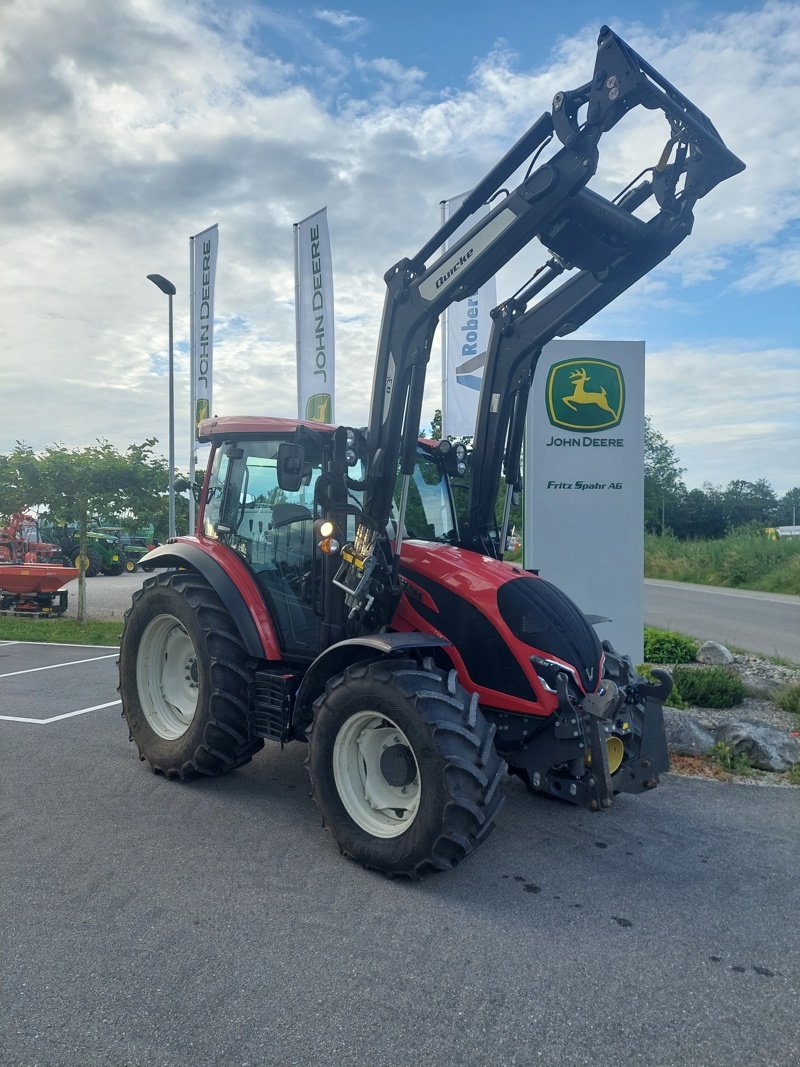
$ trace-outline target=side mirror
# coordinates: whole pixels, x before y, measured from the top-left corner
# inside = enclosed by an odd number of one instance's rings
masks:
[[[283,442],[278,446],[277,463],[277,477],[279,488],[287,492],[297,492],[300,488],[306,473],[304,454],[304,448],[300,445]]]

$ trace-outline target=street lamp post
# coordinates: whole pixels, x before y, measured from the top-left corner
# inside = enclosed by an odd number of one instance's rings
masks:
[[[158,274],[150,274],[146,277],[153,282],[160,290],[168,296],[169,304],[168,320],[169,324],[169,398],[168,402],[169,412],[169,499],[168,532],[169,538],[174,538],[176,533],[175,524],[175,473],[174,450],[174,372],[173,345],[173,308],[172,299],[176,292],[176,288],[172,282]]]

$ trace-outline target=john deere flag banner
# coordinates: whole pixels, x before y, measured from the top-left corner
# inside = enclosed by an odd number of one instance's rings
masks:
[[[601,615],[610,620],[596,625],[597,634],[638,663],[642,660],[644,600],[643,566],[644,409],[644,341],[555,341],[545,346],[537,367],[528,408],[525,447],[524,566],[538,569],[542,577],[561,587],[587,615]]]
[[[444,314],[442,367],[443,371],[442,408],[443,436],[468,436],[474,434],[479,394],[491,324],[490,312],[496,304],[496,283],[493,277],[474,294],[459,302],[451,304]],[[442,201],[442,224],[459,207],[468,193]],[[475,225],[482,212],[473,215],[455,231],[447,243],[449,248]]]
[[[298,417],[309,421],[333,423],[335,382],[334,371],[334,308],[331,252],[327,218],[327,208],[323,209],[294,225],[295,245],[295,289],[297,361]]]
[[[199,422],[211,414],[212,394],[214,294],[218,244],[218,223],[190,238],[192,373],[192,414],[194,429],[193,441],[197,441]]]

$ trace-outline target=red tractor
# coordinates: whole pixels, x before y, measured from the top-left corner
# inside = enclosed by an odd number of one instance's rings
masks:
[[[694,203],[744,166],[725,146],[708,118],[605,26],[590,82],[562,93],[468,196],[463,205],[412,259],[401,260],[389,272],[367,427],[337,427],[276,418],[230,417],[205,420],[200,434],[211,446],[195,536],[174,538],[144,558],[170,570],[146,580],[126,616],[119,665],[123,712],[142,759],[168,778],[221,774],[245,763],[269,740],[306,742],[313,796],[340,850],[368,868],[411,877],[456,865],[488,837],[502,802],[502,778],[508,768],[532,788],[595,811],[610,806],[614,794],[650,790],[669,766],[661,707],[672,685],[666,673],[646,682],[626,657],[598,639],[590,619],[552,583],[503,559],[511,498],[521,485],[520,454],[527,398],[542,345],[577,328],[670,254],[692,229]],[[462,445],[418,440],[426,368],[438,318],[447,305],[472,294],[536,236],[550,255],[525,289],[495,309],[471,456]],[[638,104],[666,115],[669,139],[658,162],[611,201],[587,187],[597,168],[599,140]],[[488,201],[496,205],[445,253],[438,251],[459,226]],[[526,163],[523,180],[510,192],[503,186]],[[567,275],[549,295],[538,295],[562,274]],[[554,151],[538,165],[539,155],[552,140]]]
[[[11,516],[7,526],[0,528],[0,562],[19,563],[37,563],[62,564],[67,563],[58,545],[42,541],[40,537],[39,528],[36,518],[27,512],[17,512]]]

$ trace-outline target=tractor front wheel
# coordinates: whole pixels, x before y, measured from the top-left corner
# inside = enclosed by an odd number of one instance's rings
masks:
[[[250,672],[247,665],[248,657],[229,614],[209,583],[193,572],[169,572],[147,579],[133,597],[132,608],[126,613],[119,658],[119,690],[131,740],[136,742],[141,758],[148,761],[155,772],[181,779],[200,775],[218,775],[248,762],[265,742],[250,736],[248,717]]]
[[[325,694],[316,701],[309,736],[309,767],[313,794],[326,826],[342,852],[366,867],[389,874],[417,878],[428,871],[450,869],[476,849],[488,837],[503,799],[500,784],[506,766],[494,750],[494,729],[479,711],[476,696],[471,697],[458,683],[455,671],[441,671],[428,661],[423,667],[412,660],[388,659],[355,664],[328,683]]]
[[[86,577],[92,577],[96,576],[101,572],[102,564],[100,557],[93,549],[89,548],[83,556],[78,545],[71,551],[70,556],[73,565],[83,571]]]

